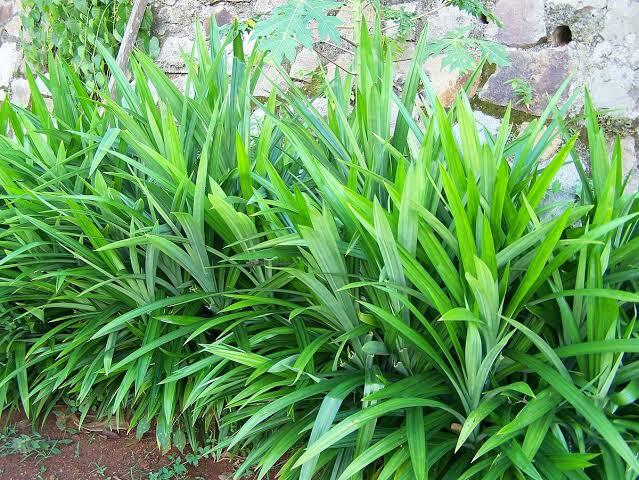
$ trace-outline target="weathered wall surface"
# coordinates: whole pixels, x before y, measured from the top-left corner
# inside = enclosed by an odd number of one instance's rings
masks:
[[[24,78],[24,59],[21,47],[20,35],[21,25],[20,17],[21,5],[20,0],[0,0],[0,101],[9,95],[14,103],[23,106],[28,104],[30,96],[28,83]]]
[[[571,75],[570,85],[565,98],[587,86],[597,107],[606,111],[606,121],[609,132],[621,135],[625,156],[625,172],[635,172],[631,187],[639,188],[639,177],[635,144],[639,145],[639,0],[489,0],[489,5],[504,24],[503,28],[487,24],[452,6],[441,6],[441,0],[386,0],[387,7],[414,12],[422,19],[412,39],[416,39],[422,29],[427,27],[431,36],[438,37],[455,28],[469,27],[473,36],[489,39],[504,45],[510,54],[511,66],[495,69],[488,69],[473,94],[472,103],[477,112],[477,118],[490,130],[500,125],[497,119],[509,102],[517,103],[517,99],[507,81],[514,78],[523,78],[533,88],[533,103],[529,106],[513,105],[518,112],[514,117],[516,122],[523,123],[539,115],[562,83]],[[212,3],[208,0],[156,0],[153,6],[156,17],[156,32],[162,40],[162,49],[158,61],[164,69],[174,75],[177,83],[185,72],[179,53],[180,49],[189,49],[192,41],[194,21],[199,18],[206,24],[213,19],[219,24],[226,24],[236,17],[243,19],[268,13],[286,0],[224,0]],[[291,75],[301,77],[323,64],[329,69],[336,68],[330,60],[344,67],[350,63],[349,55],[318,43],[317,48],[322,54],[303,51],[291,68]],[[445,103],[450,102],[466,80],[456,73],[442,69],[440,59],[431,57],[423,67]],[[559,177],[563,188],[568,194],[576,191],[578,180],[574,167],[567,166]],[[397,63],[397,78],[400,84],[408,61]],[[581,94],[571,109],[571,115],[578,115],[582,108]],[[353,18],[345,6],[338,14],[348,24]],[[410,58],[411,44],[406,47],[406,56]],[[346,28],[343,36],[349,36]]]
[[[512,64],[508,67],[487,69],[473,93],[472,103],[479,119],[489,129],[497,127],[498,118],[509,101],[517,102],[511,87],[504,82],[513,78],[524,78],[533,87],[533,102],[529,107],[514,105],[518,112],[514,117],[517,123],[526,122],[543,111],[548,99],[569,75],[573,74],[567,96],[587,85],[597,106],[607,111],[606,120],[610,132],[621,135],[626,157],[625,171],[637,171],[635,144],[639,145],[639,0],[488,0],[489,5],[505,25],[501,29],[492,24],[487,24],[451,6],[441,6],[441,0],[386,0],[387,7],[416,13],[421,19],[417,29],[409,38],[415,39],[426,25],[431,36],[438,37],[455,28],[470,27],[471,35],[492,40],[507,46]],[[198,19],[206,25],[213,20],[220,24],[230,23],[234,18],[246,19],[269,13],[284,0],[152,0],[155,33],[161,40],[161,52],[157,62],[178,84],[182,83],[186,70],[181,58],[181,51],[190,51],[195,23]],[[23,57],[20,44],[20,0],[0,0],[0,99],[8,95],[19,105],[28,105],[29,91],[24,76]],[[290,69],[291,76],[302,79],[323,64],[329,69],[349,66],[349,54],[318,42],[316,52],[303,51]],[[457,74],[441,68],[441,59],[434,57],[425,62],[424,68],[444,102],[450,102],[465,80]],[[575,187],[576,176],[568,170],[564,176],[567,190]],[[396,77],[400,85],[408,62],[398,61]],[[352,15],[346,6],[338,14],[347,25],[352,22]],[[579,100],[572,107],[571,113],[577,116],[582,106]],[[404,56],[409,57],[413,47],[408,43]],[[268,93],[269,83],[264,81],[263,94]],[[639,186],[639,174],[632,185]],[[344,36],[348,38],[350,30],[344,29]],[[386,25],[392,32],[392,23]]]

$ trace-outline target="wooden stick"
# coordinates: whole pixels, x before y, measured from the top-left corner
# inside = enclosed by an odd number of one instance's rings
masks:
[[[148,0],[134,0],[134,4],[126,27],[116,60],[118,66],[124,71],[126,71],[130,55],[136,42],[139,30],[148,2]],[[115,96],[115,80],[113,75],[110,81],[110,94],[112,98]]]

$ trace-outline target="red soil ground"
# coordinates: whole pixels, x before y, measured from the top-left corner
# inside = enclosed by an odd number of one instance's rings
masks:
[[[56,419],[52,414],[38,431],[46,439],[70,439],[69,444],[59,446],[61,453],[45,458],[30,457],[25,459],[20,455],[0,456],[0,480],[147,480],[149,472],[156,471],[170,463],[170,459],[160,454],[156,444],[153,432],[147,433],[138,441],[135,436],[103,430],[76,433],[63,431],[56,425]],[[225,480],[231,477],[234,465],[227,459],[223,459],[218,462],[212,459],[201,459],[197,467],[191,467],[188,472],[181,480]],[[10,425],[16,427],[19,433],[30,434],[34,431],[30,422],[20,414],[10,417],[6,416],[0,417],[0,428]],[[168,454],[179,455],[176,451]]]

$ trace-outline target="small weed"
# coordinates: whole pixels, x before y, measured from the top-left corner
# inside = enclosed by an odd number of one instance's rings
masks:
[[[143,480],[147,478],[146,476],[146,472],[137,465],[130,467],[128,480]]]
[[[416,14],[408,11],[400,7],[399,9],[396,8],[382,7],[382,16],[385,20],[389,20],[393,22],[394,26],[392,30],[392,37],[401,40],[405,40],[412,31],[416,28],[417,24]]]
[[[111,480],[111,477],[106,475],[106,470],[107,470],[106,466],[101,465],[97,463],[94,463],[95,467],[95,471],[98,475],[100,477],[105,479],[106,480]]]
[[[56,418],[56,425],[59,430],[63,432],[73,434],[78,432],[77,428],[75,428],[74,420],[75,416],[65,411],[59,411],[55,410],[54,414]]]
[[[171,480],[184,478],[187,472],[186,464],[181,457],[174,457],[169,455],[168,457],[171,463],[169,465],[149,474],[149,480]]]
[[[191,466],[196,467],[202,458],[207,458],[208,456],[205,449],[200,448],[195,453],[187,453],[184,457],[184,459],[180,456],[175,457],[171,455],[167,457],[170,461],[169,465],[149,474],[148,480],[176,480],[184,478],[187,473],[187,467]]]
[[[0,456],[15,455],[21,455],[25,459],[31,457],[35,457],[38,461],[60,453],[60,446],[70,444],[72,440],[64,439],[55,439],[45,438],[36,432],[29,435],[18,433],[15,427],[9,426],[0,432]]]
[[[35,480],[45,480],[44,474],[45,474],[47,470],[45,466],[41,466],[40,470],[36,477],[35,476]],[[53,477],[48,477],[51,478]]]
[[[515,104],[522,104],[529,108],[532,102],[532,94],[533,96],[532,88],[529,83],[525,80],[520,78],[514,78],[506,82],[506,84],[510,85],[518,100]]]

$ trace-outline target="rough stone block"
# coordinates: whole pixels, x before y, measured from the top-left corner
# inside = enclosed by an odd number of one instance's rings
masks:
[[[614,117],[626,116],[632,118],[637,117],[635,87],[637,83],[636,73],[628,66],[624,65],[607,65],[589,78],[588,85],[594,103],[597,108],[610,110],[609,114]]]
[[[473,115],[475,119],[478,133],[478,137],[481,144],[485,144],[488,140],[487,133],[493,137],[497,135],[501,126],[501,119],[490,116],[480,111],[473,111]],[[461,148],[462,145],[460,128],[461,128],[459,124],[455,124],[453,128],[453,133],[458,144]]]
[[[4,29],[9,36],[14,37],[19,37],[21,31],[22,23],[20,15],[16,15],[4,25]]]
[[[31,94],[30,88],[27,80],[22,78],[14,79],[11,85],[12,94],[11,97],[11,102],[19,106],[23,107],[27,107],[29,103]]]
[[[354,42],[354,20],[353,9],[351,5],[347,4],[338,10],[337,16],[342,22],[339,28],[342,37],[351,42]],[[363,9],[363,15],[368,25],[371,25],[375,18],[375,10],[373,6],[369,4]]]
[[[253,15],[266,15],[272,13],[274,9],[286,3],[287,0],[256,0],[253,4]]]
[[[571,52],[566,48],[550,48],[536,51],[509,50],[511,66],[500,67],[487,81],[479,95],[480,99],[497,105],[506,106],[509,102],[513,103],[513,108],[539,116],[547,106],[549,98],[553,96],[572,71],[574,66]],[[510,85],[505,82],[515,78],[520,78],[528,82],[532,88],[533,94],[533,101],[529,108],[521,104],[515,105],[519,101]],[[563,98],[567,98],[568,93],[564,92]]]
[[[604,38],[612,42],[616,45],[639,46],[639,3],[635,0],[612,0],[608,2],[608,10],[605,19],[605,25],[602,33]]]
[[[165,71],[171,73],[186,73],[185,65],[182,56],[182,52],[189,54],[191,53],[194,41],[187,37],[170,37],[165,39],[161,47],[160,53],[156,61],[159,67]]]
[[[626,186],[626,193],[633,193],[639,191],[639,160],[637,157],[635,139],[629,135],[625,137],[621,138],[622,160],[622,174],[624,179],[629,175],[629,180]]]
[[[0,87],[8,87],[13,76],[18,68],[19,53],[18,51],[17,44],[13,42],[8,42],[0,45]]]
[[[478,126],[478,128],[487,130],[492,136],[496,136],[501,128],[502,123],[502,119],[494,117],[483,112],[478,110],[474,110],[473,113]]]
[[[340,76],[343,77],[345,76],[347,71],[350,72],[352,71],[353,60],[353,55],[347,53],[343,53],[338,55],[334,61],[334,63],[329,63],[326,68],[327,72],[327,77],[330,81],[334,78],[336,73],[339,72]]]
[[[51,92],[50,91],[40,76],[36,76],[35,79],[36,86],[38,87],[38,91],[45,97],[49,97],[51,96]]]
[[[454,6],[448,6],[440,9],[428,17],[428,21],[427,25],[429,38],[436,39],[442,38],[449,32],[456,29],[470,27],[477,24],[477,19],[468,13]]]
[[[1,4],[0,5],[0,26],[4,25],[5,24],[12,18],[13,14],[13,6],[12,2],[5,2]]]
[[[313,50],[303,48],[298,54],[295,61],[291,66],[290,72],[290,76],[295,79],[305,78],[310,73],[317,69],[321,62],[318,54]]]
[[[552,8],[569,7],[578,10],[589,8],[601,9],[607,7],[608,0],[547,0],[547,4]]]
[[[253,94],[256,97],[266,97],[270,96],[271,92],[278,87],[282,89],[286,89],[286,83],[276,68],[271,65],[266,65],[263,70],[261,75],[255,87]]]
[[[495,15],[503,21],[503,27],[499,28],[496,24],[490,24],[486,30],[486,35],[490,37],[495,41],[513,47],[529,47],[537,44],[546,38],[545,12],[543,0],[500,0],[496,5],[494,9]]]
[[[454,102],[458,93],[462,90],[471,74],[471,72],[463,74],[455,70],[452,71],[442,67],[443,55],[436,55],[428,58],[423,67],[431,82],[434,90],[443,106],[447,108],[451,106]],[[478,82],[476,82],[468,93],[469,98],[474,96],[477,90]]]

